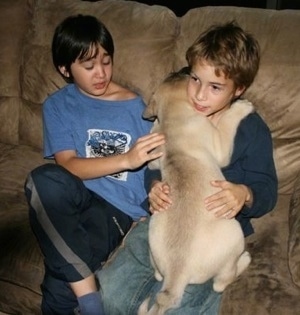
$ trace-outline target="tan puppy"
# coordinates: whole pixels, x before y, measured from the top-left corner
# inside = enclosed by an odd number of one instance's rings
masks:
[[[138,314],[163,315],[168,309],[179,307],[185,287],[189,284],[201,284],[212,278],[214,291],[221,292],[245,270],[251,261],[250,254],[244,250],[244,236],[239,223],[234,219],[217,218],[213,213],[206,210],[203,199],[215,193],[219,190],[211,186],[210,181],[224,179],[220,167],[228,165],[233,149],[233,144],[236,131],[241,120],[253,111],[253,105],[247,101],[236,101],[223,115],[215,128],[208,118],[197,112],[187,100],[186,92],[188,76],[181,74],[173,74],[164,81],[153,96],[144,114],[144,118],[158,118],[154,129],[165,134],[167,141],[163,148],[164,154],[160,160],[152,162],[148,167],[161,169],[163,180],[167,182],[170,187],[172,206],[166,211],[153,214],[150,221],[149,230],[149,239],[151,258],[157,280],[163,280],[163,285],[161,290],[158,294],[154,304],[148,312],[148,298],[144,301],[140,307]]]

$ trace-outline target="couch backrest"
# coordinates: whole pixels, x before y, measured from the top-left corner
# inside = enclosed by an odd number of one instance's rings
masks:
[[[274,142],[274,155],[280,182],[280,192],[289,193],[297,173],[300,169],[300,110],[298,103],[300,88],[300,44],[299,39],[300,11],[285,10],[281,11],[248,8],[226,7],[207,7],[192,9],[179,19],[169,8],[158,6],[150,6],[132,1],[110,0],[91,2],[76,0],[1,0],[0,5],[0,26],[7,31],[0,33],[0,142],[15,144],[25,144],[41,148],[42,144],[42,134],[41,105],[47,96],[65,84],[61,77],[57,74],[52,64],[50,49],[52,35],[57,24],[67,16],[80,13],[95,15],[103,21],[112,33],[116,47],[114,73],[115,80],[132,88],[141,93],[146,102],[166,74],[185,65],[185,50],[194,41],[201,31],[205,30],[209,25],[234,19],[259,40],[262,52],[261,66],[257,77],[252,87],[245,94],[254,104],[271,129]]]
[[[0,3],[0,142],[3,142],[13,144],[18,144],[19,140],[19,129],[20,99],[20,86],[19,73],[22,60],[22,48],[24,43],[24,39],[30,24],[32,13],[33,2],[24,0],[1,0]]]

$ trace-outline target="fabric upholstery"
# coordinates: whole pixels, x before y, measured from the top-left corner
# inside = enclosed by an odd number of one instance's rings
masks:
[[[21,0],[9,1],[11,0],[2,0],[0,3],[0,15],[1,23],[0,42],[1,46],[0,53],[0,67],[1,71],[0,80],[0,111],[1,121],[6,123],[0,123],[0,141],[6,143],[13,144],[17,144],[19,140],[18,127],[20,102],[19,98],[20,93],[19,80],[19,75],[21,59],[21,54],[24,37],[30,22],[31,7],[27,1]]]
[[[167,7],[154,5],[150,6],[132,1],[116,0],[105,0],[93,2],[74,0],[0,0],[0,212],[0,312],[27,315],[39,314],[41,297],[40,286],[43,275],[43,259],[28,221],[28,208],[23,191],[24,180],[29,171],[45,162],[42,156],[42,104],[46,97],[65,84],[52,65],[50,47],[55,26],[67,16],[75,14],[92,14],[99,18],[107,25],[113,36],[116,50],[114,62],[114,79],[140,93],[147,102],[158,85],[170,71],[176,70],[185,65],[185,51],[200,32],[215,23],[235,20],[259,40],[262,55],[259,73],[252,86],[245,94],[268,124],[273,138],[275,163],[279,181],[279,197],[275,209],[267,215],[252,222],[256,233],[247,239],[247,247],[253,258],[250,266],[223,294],[220,315],[294,315],[300,308],[300,247],[300,108],[299,104],[300,60],[300,43],[299,38],[300,10],[276,10],[230,7],[200,7],[191,10],[179,18]]]
[[[300,288],[300,177],[298,177],[290,204],[289,229],[288,253],[289,269],[294,283]]]

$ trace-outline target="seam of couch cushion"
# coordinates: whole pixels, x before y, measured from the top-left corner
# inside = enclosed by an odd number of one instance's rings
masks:
[[[289,224],[290,234],[289,232],[288,255],[288,260],[289,268],[292,278],[293,282],[300,288],[300,171],[297,176],[297,180],[294,187],[294,191],[290,203]]]

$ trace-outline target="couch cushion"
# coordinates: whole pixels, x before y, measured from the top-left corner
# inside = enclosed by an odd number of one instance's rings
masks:
[[[28,214],[28,208],[23,193],[9,194],[0,193],[0,198],[0,256],[0,309],[10,314],[38,314],[41,297],[40,285],[43,278],[44,269],[42,256],[36,240],[29,225]]]
[[[25,179],[29,171],[45,162],[42,157],[42,151],[28,146],[16,145],[18,146],[11,145],[7,145],[0,143],[0,153],[1,151],[0,160],[0,194],[23,194],[25,188],[23,188]],[[3,210],[0,206],[0,215]]]
[[[300,172],[298,175],[298,179],[296,182],[294,192],[291,200],[290,207],[289,225],[290,229],[288,249],[288,260],[290,272],[292,276],[294,283],[300,287]]]
[[[279,195],[278,201],[274,210],[261,218],[252,220],[256,233],[246,238],[247,248],[252,257],[251,264],[234,283],[227,287],[222,296],[222,306],[219,315],[241,314],[246,315],[296,315],[295,310],[300,310],[299,288],[293,286],[287,263],[287,248],[289,231],[288,228],[288,219],[290,195]]]
[[[32,147],[19,145],[6,145],[0,143],[0,210],[0,310],[4,311],[10,314],[20,314],[25,315],[40,314],[40,308],[39,306],[41,299],[40,285],[43,277],[43,259],[36,240],[29,225],[28,214],[28,207],[24,193],[24,184],[27,174],[35,167],[44,163],[41,151]]]
[[[25,34],[30,22],[31,12],[31,0],[1,0],[0,3],[0,59],[0,115],[0,142],[3,142],[11,144],[17,144],[19,138],[18,131],[19,113],[20,103],[18,97],[20,93],[19,82],[19,74],[23,42]]]
[[[49,94],[65,84],[61,77],[56,73],[52,64],[50,49],[51,42],[55,27],[66,17],[79,12],[94,15],[103,21],[111,32],[114,39],[116,51],[114,61],[114,79],[119,82],[130,87],[143,95],[146,101],[159,82],[172,69],[175,46],[175,41],[178,31],[178,20],[172,11],[163,6],[150,6],[134,2],[105,0],[91,3],[77,0],[58,0],[48,1],[38,0],[34,15],[32,26],[28,35],[29,39],[25,47],[22,69],[22,96],[26,100],[23,104],[20,128],[20,137],[24,143],[41,147],[41,139],[36,136],[41,133],[41,124],[36,122],[41,113],[38,108]]]

